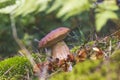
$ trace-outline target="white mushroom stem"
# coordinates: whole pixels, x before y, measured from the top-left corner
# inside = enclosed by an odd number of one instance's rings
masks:
[[[66,56],[70,54],[70,51],[68,47],[64,41],[61,41],[59,42],[54,45],[53,46],[51,52],[52,50],[52,55],[53,59],[57,58],[61,59],[59,60],[65,59],[68,57]]]

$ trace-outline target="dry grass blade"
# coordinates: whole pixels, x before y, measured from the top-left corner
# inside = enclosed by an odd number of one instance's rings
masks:
[[[16,65],[14,65],[8,69],[3,75],[5,75]]]

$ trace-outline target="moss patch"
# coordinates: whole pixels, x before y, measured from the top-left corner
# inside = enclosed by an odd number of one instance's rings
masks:
[[[31,75],[32,71],[32,67],[30,63],[27,58],[19,56],[14,56],[16,57],[9,58],[4,60],[0,62],[0,80],[17,80],[23,78],[28,74]]]

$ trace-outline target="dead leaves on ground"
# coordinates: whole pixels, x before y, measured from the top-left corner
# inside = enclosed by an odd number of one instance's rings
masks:
[[[35,74],[39,72],[42,72],[43,68],[47,66],[47,70],[45,71],[48,71],[46,72],[50,74],[60,69],[60,71],[68,72],[72,70],[73,65],[77,64],[77,63],[85,61],[86,59],[90,59],[94,60],[98,59],[102,59],[104,55],[101,49],[100,49],[96,47],[94,47],[90,49],[84,47],[84,48],[79,49],[76,53],[77,54],[71,54],[67,55],[67,58],[65,59],[60,60],[59,58],[53,59],[52,60],[52,56],[48,61],[41,63],[37,63],[39,64],[35,65],[33,69]]]

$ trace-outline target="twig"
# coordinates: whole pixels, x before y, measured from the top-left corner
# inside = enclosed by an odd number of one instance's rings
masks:
[[[30,61],[33,66],[35,65],[35,63],[31,55],[30,54],[30,53],[26,48],[20,39],[18,38],[16,29],[15,20],[12,14],[10,14],[10,18],[11,22],[12,33],[13,37],[21,49],[25,51],[25,56],[27,56],[27,57]]]
[[[27,80],[32,80],[30,78],[29,71],[27,68]]]
[[[56,71],[47,77],[48,78],[49,78],[54,75],[58,73],[58,72],[62,70],[60,69]]]
[[[34,60],[33,59],[33,58],[30,53],[26,48],[20,39],[18,38],[17,33],[15,22],[15,18],[11,12],[10,17],[11,25],[13,38],[14,38],[17,43],[22,50],[25,51],[24,55],[28,58],[34,68],[35,63],[36,64]],[[39,69],[39,71],[40,71],[40,70]]]

